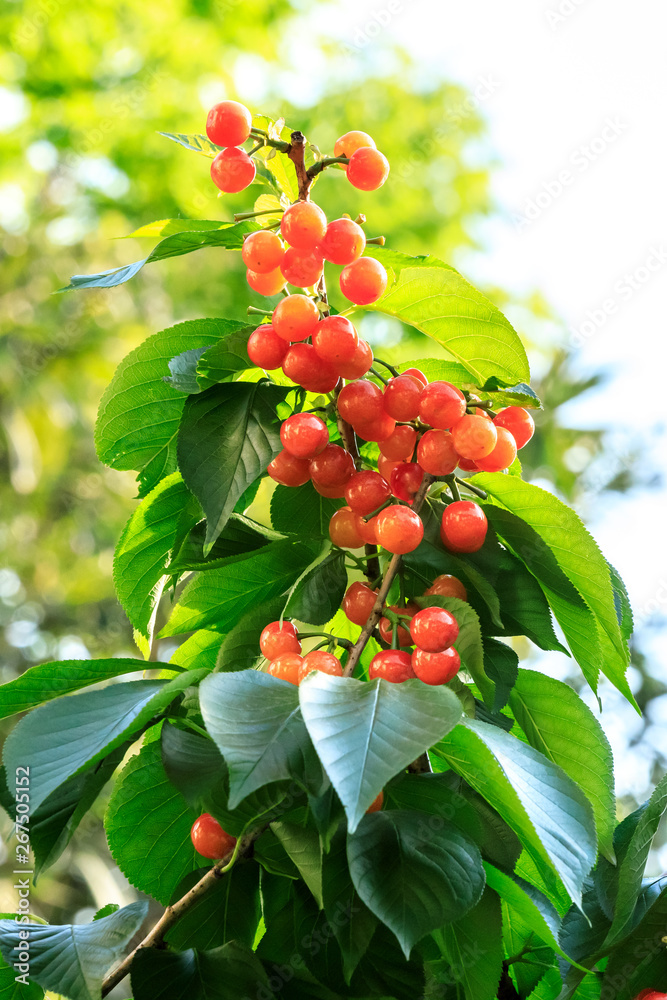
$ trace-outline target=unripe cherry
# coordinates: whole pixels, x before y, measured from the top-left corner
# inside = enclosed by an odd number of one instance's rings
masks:
[[[353,458],[344,448],[334,444],[328,444],[323,451],[310,461],[310,472],[314,481],[325,486],[336,486],[346,484],[355,472],[355,467]]]
[[[344,362],[338,364],[337,369],[340,375],[346,379],[360,379],[368,372],[373,363],[373,355],[370,346],[366,341],[359,339],[356,349],[352,358]]]
[[[389,415],[398,421],[410,421],[415,419],[419,414],[422,386],[417,380],[408,375],[401,375],[389,381],[384,391],[384,408]]]
[[[286,282],[279,267],[276,270],[263,274],[247,270],[246,275],[248,285],[255,291],[264,296],[272,296],[277,294],[284,289]]]
[[[492,451],[486,457],[476,459],[477,468],[481,471],[490,472],[497,472],[509,468],[517,457],[517,446],[514,437],[505,427],[497,426],[497,442]]]
[[[281,273],[288,282],[298,287],[310,287],[318,282],[323,272],[323,259],[317,250],[302,250],[289,247],[284,254],[280,267]]]
[[[357,130],[353,130],[346,133],[337,139],[334,146],[334,156],[338,157],[341,156],[351,157],[357,149],[365,147],[376,148],[375,142],[369,134]]]
[[[333,544],[342,548],[349,548],[354,549],[362,547],[364,543],[357,529],[357,517],[353,511],[348,507],[344,507],[336,511],[330,520],[329,527],[329,534]]]
[[[313,334],[320,318],[318,307],[312,299],[302,294],[294,294],[283,298],[275,307],[271,321],[276,334],[288,342],[296,342],[305,340]]]
[[[417,433],[415,429],[408,425],[405,424],[396,426],[390,437],[384,440],[379,443],[380,452],[387,458],[396,461],[402,460],[407,461],[412,457],[417,439]]]
[[[316,414],[306,413],[296,413],[285,420],[281,427],[280,436],[284,449],[298,459],[311,459],[323,451],[329,441],[329,434],[326,424]]]
[[[465,415],[466,404],[465,397],[461,391],[450,383],[445,381],[436,381],[427,385],[422,391],[419,416],[422,421],[435,428],[442,429],[449,429]]]
[[[353,359],[359,342],[359,338],[356,330],[352,323],[345,317],[338,315],[332,315],[322,319],[313,332],[313,345],[319,357],[336,369]]]
[[[386,181],[390,171],[390,164],[386,157],[378,150],[367,147],[360,147],[352,155],[346,169],[346,174],[349,181],[355,188],[365,191],[371,191],[380,188]]]
[[[252,117],[250,111],[241,103],[227,99],[214,105],[208,113],[206,124],[206,133],[210,141],[218,146],[229,147],[240,146],[248,139],[252,125]]]
[[[405,501],[411,504],[423,481],[424,471],[418,463],[406,462],[400,464],[392,471],[390,481],[391,492],[397,499]]]
[[[190,835],[192,843],[196,851],[202,856],[212,860],[219,860],[226,857],[235,847],[237,839],[225,831],[210,813],[204,813],[195,820],[191,828]]]
[[[338,396],[337,405],[340,416],[349,423],[369,423],[381,418],[384,414],[382,393],[378,386],[367,380],[362,379],[351,383],[343,387]]]
[[[270,477],[276,482],[284,486],[293,487],[304,485],[310,478],[310,465],[309,461],[296,458],[284,449],[268,464],[267,471]]]
[[[412,659],[410,653],[402,650],[382,650],[373,657],[369,666],[369,680],[381,678],[392,683],[401,683],[415,677],[412,665]]]
[[[461,664],[460,657],[456,649],[450,647],[443,651],[434,653],[416,647],[412,654],[412,667],[416,677],[426,684],[433,685],[439,685],[449,682],[459,671]]]
[[[471,501],[455,501],[447,506],[442,517],[440,532],[442,542],[448,550],[457,553],[468,553],[478,551],[482,546],[486,537],[488,526],[486,515],[479,505]]]
[[[341,218],[329,223],[324,237],[319,245],[319,249],[326,260],[338,265],[348,265],[361,256],[366,245],[366,239],[363,229],[351,219]]]
[[[290,683],[296,686],[299,684],[299,674],[303,661],[303,657],[296,653],[285,653],[280,655],[269,663],[267,669],[267,673]]]
[[[349,301],[359,305],[368,305],[378,300],[387,287],[388,279],[387,273],[383,265],[373,258],[369,257],[361,257],[345,267],[340,276],[340,287],[343,294]]]
[[[459,455],[465,458],[471,459],[476,462],[492,452],[497,442],[497,429],[494,423],[482,417],[474,415],[464,415],[452,428],[452,435],[454,446]]]
[[[221,151],[212,161],[210,170],[212,180],[223,193],[236,193],[242,191],[251,184],[255,177],[256,169],[254,161],[241,149],[231,146]]]
[[[535,429],[533,417],[526,409],[516,406],[510,406],[498,412],[492,420],[497,427],[504,427],[511,433],[515,440],[517,449],[523,448],[532,437]]]
[[[452,646],[459,634],[459,627],[455,617],[448,611],[442,608],[430,607],[418,611],[413,617],[410,624],[410,634],[415,645],[428,652],[440,652]]]
[[[260,325],[249,337],[247,345],[248,355],[253,364],[266,370],[274,370],[280,368],[289,345],[282,338],[278,336],[270,323]]]
[[[245,239],[242,249],[242,259],[248,269],[260,274],[268,273],[280,267],[285,251],[280,238],[272,231],[260,231],[251,234]]]
[[[321,242],[325,235],[327,226],[326,216],[320,207],[313,202],[305,201],[298,201],[287,208],[283,214],[280,227],[282,236],[291,247],[302,250],[313,250]]]
[[[458,465],[459,457],[454,446],[452,435],[448,430],[434,429],[425,433],[420,440],[417,449],[417,461],[424,471],[432,475],[439,476],[450,475]]]
[[[377,525],[376,532],[379,544],[388,551],[397,554],[404,554],[412,551],[417,548],[423,539],[424,529],[423,524],[418,514],[406,507],[397,505],[386,508],[377,515]]]
[[[298,682],[300,684],[311,671],[316,671],[335,676],[343,676],[343,669],[341,663],[336,656],[324,650],[313,650],[305,655],[299,669]]]
[[[354,582],[348,588],[343,599],[342,608],[347,618],[355,624],[364,627],[374,607],[377,596],[377,590],[373,590],[362,582]]]
[[[465,587],[461,581],[453,575],[447,574],[439,574],[435,579],[430,587],[424,592],[425,596],[433,596],[454,597],[467,602],[467,592]]]
[[[362,515],[367,515],[371,513],[384,503],[391,495],[389,485],[379,473],[372,471],[361,471],[353,474],[346,484],[345,493],[346,500],[351,509]]]
[[[297,343],[290,346],[285,355],[282,366],[284,374],[297,384],[312,392],[327,393],[333,391],[339,380],[338,374],[328,365],[319,358],[312,344],[302,343]]]
[[[301,644],[297,636],[297,630],[292,622],[284,620],[270,623],[264,628],[261,634],[259,643],[262,654],[267,658],[271,660],[284,653],[301,653]]]

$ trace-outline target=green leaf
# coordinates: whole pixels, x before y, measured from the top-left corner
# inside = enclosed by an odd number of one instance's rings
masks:
[[[236,223],[220,223],[216,230],[204,230],[198,229],[176,233],[163,239],[151,252],[147,257],[133,263],[91,275],[72,275],[69,285],[58,291],[75,290],[90,288],[109,288],[122,284],[133,277],[148,263],[186,254],[205,247],[219,247],[229,250],[240,250],[246,235],[260,228],[254,219]]]
[[[66,996],[71,1000],[99,1000],[102,982],[107,972],[122,958],[129,943],[140,928],[148,913],[148,903],[134,902],[109,916],[89,924],[44,926],[30,925],[30,950],[29,977],[44,989]],[[6,962],[11,965],[15,959],[13,954],[24,942],[20,935],[26,933],[26,925],[8,920],[0,920],[0,950]]]
[[[56,661],[37,665],[29,668],[14,680],[0,686],[0,718],[5,718],[79,689],[128,673],[143,672],[146,667],[145,661],[127,658],[108,658],[110,659]]]
[[[405,771],[392,781],[385,789],[385,808],[412,809],[427,813],[434,818],[428,822],[436,828],[442,820],[454,824],[478,844],[484,843],[483,829],[478,815],[468,800],[458,790],[451,787],[452,771],[445,774],[424,773],[414,774]]]
[[[370,244],[365,248],[364,255],[375,258],[387,268],[391,268],[398,275],[403,269],[423,265],[429,267],[436,267],[453,270],[452,266],[447,264],[438,258],[430,254],[413,256],[388,247]],[[421,367],[419,363],[415,363],[416,367]]]
[[[20,980],[16,977],[24,975],[11,965],[7,964],[0,957],[0,1000],[44,1000],[44,990],[26,977]]]
[[[286,592],[313,559],[313,548],[304,543],[286,540],[272,544],[250,554],[229,558],[224,566],[201,573],[185,588],[167,624],[159,635],[166,637],[201,628],[212,628],[223,633],[229,632],[249,608]]]
[[[206,557],[204,553],[206,531],[206,523],[202,521],[194,526],[188,534],[168,565],[169,575],[179,575],[185,572],[213,569],[226,565],[230,556],[243,555],[268,545],[272,541],[284,539],[283,535],[253,521],[242,514],[234,513]]]
[[[266,975],[262,966],[251,950],[235,942],[230,942],[222,947],[203,952],[191,950],[178,953],[146,948],[139,951],[132,964],[131,979],[134,1000],[229,1000],[233,998],[271,996]]]
[[[350,875],[360,897],[372,912],[395,934],[407,959],[416,941],[444,924],[461,916],[479,900],[484,886],[484,874],[478,848],[454,826],[446,824],[436,831],[429,826],[428,815],[414,811],[392,810],[377,812],[363,817],[354,833],[348,836],[348,858]]]
[[[596,843],[592,808],[583,793],[565,772],[533,749],[499,728],[474,720],[467,720],[452,731],[436,748],[448,764],[491,804],[513,829],[531,856],[548,885],[553,885],[555,872],[575,903],[579,903],[584,879],[595,861]]]
[[[170,375],[164,377],[164,381],[174,389],[187,395],[200,392],[201,388],[196,378],[198,361],[208,348],[200,347],[185,351],[170,360],[169,365]]]
[[[395,685],[381,679],[367,683],[351,679],[313,673],[298,688],[303,717],[318,755],[346,811],[350,831],[354,832],[367,809],[389,779],[405,768],[455,726],[461,717],[461,706],[455,694],[445,687],[429,688],[417,680]]]
[[[226,635],[220,648],[216,664],[221,671],[238,671],[256,666],[262,655],[259,646],[259,640],[262,632],[266,625],[279,619],[285,604],[285,597],[281,596],[254,606],[243,615],[238,622]]]
[[[200,688],[200,704],[206,727],[224,757],[229,769],[229,804],[232,809],[253,792],[269,783],[293,778],[302,784],[317,762],[299,707],[299,691],[295,686],[269,675],[251,671],[209,675]]]
[[[615,1000],[629,1000],[646,988],[663,989],[667,981],[667,952],[664,941],[667,918],[667,889],[663,891],[630,934],[621,940],[610,956],[604,972],[602,983],[603,996]]]
[[[214,384],[231,381],[241,372],[254,367],[247,354],[247,341],[255,327],[244,327],[226,337],[218,344],[207,349],[200,358],[196,369],[198,389],[194,391],[208,388]]]
[[[347,833],[343,823],[332,837],[330,849],[322,858],[322,884],[324,908],[326,917],[335,934],[343,959],[343,970],[347,983],[368,948],[377,926],[377,918],[360,899],[350,878],[347,859]]]
[[[215,666],[222,638],[219,633],[205,630],[201,630],[196,632],[182,643],[172,655],[169,662],[186,670],[206,668],[212,670]]]
[[[508,645],[485,636],[483,643],[485,673],[495,686],[494,700],[490,710],[495,713],[500,712],[507,702],[518,675],[518,657],[515,651]]]
[[[322,853],[319,836],[316,830],[309,827],[302,827],[295,824],[282,821],[272,822],[271,829],[298,870],[305,883],[315,899],[319,908],[323,908],[322,869]]]
[[[199,220],[182,218],[159,220],[145,224],[123,238],[151,238],[164,237],[182,232],[216,230],[220,228],[220,220]]]
[[[160,741],[156,740],[146,744],[131,758],[115,784],[105,817],[105,826],[110,850],[115,862],[131,884],[166,905],[170,902],[176,888],[185,876],[201,865],[201,860],[191,843],[190,830],[198,814],[186,802],[169,781],[162,763]]]
[[[166,942],[173,948],[182,951],[192,948],[202,951],[216,948],[233,939],[247,947],[252,947],[261,915],[259,892],[259,866],[253,861],[237,861],[232,868],[189,907],[165,936]],[[199,869],[185,878],[175,891],[172,902],[176,902],[206,874],[207,869]]]
[[[339,550],[330,552],[303,573],[292,590],[285,606],[285,614],[300,621],[314,625],[324,625],[331,619],[341,605],[347,585],[347,571],[345,565],[345,553]]]
[[[613,591],[617,618],[623,639],[627,642],[631,637],[633,630],[633,614],[627,590],[623,581],[618,572],[612,565],[608,563]]]
[[[462,916],[433,933],[433,937],[450,964],[452,976],[448,981],[462,986],[466,996],[478,1000],[495,1000],[502,971],[504,955],[502,937],[501,909],[497,895],[487,889],[475,907]]]
[[[510,323],[490,301],[455,270],[416,261],[414,266],[402,268],[396,281],[379,300],[366,308],[397,318],[423,332],[444,347],[471,375],[478,384],[495,375],[512,382],[528,382],[530,377],[528,363],[523,345]]]
[[[611,748],[599,722],[573,689],[566,684],[535,671],[521,669],[510,697],[511,710],[531,745],[564,770],[579,786],[587,796],[593,809],[600,851],[614,863],[613,835],[616,822],[616,807],[614,791],[613,762]]]
[[[432,359],[419,359],[415,361],[409,361],[397,366],[398,371],[402,372],[412,368],[416,368],[424,373],[429,382],[436,381],[447,381],[459,387],[477,388],[468,369],[456,362]]]
[[[100,460],[115,469],[142,471],[142,496],[150,491],[160,479],[176,470],[176,437],[186,399],[163,381],[169,374],[169,361],[179,353],[214,343],[243,326],[241,322],[218,319],[201,319],[180,323],[149,338],[127,356],[118,367],[101,400],[95,432],[95,442]]]
[[[149,680],[126,682],[98,690],[65,697],[36,709],[22,719],[14,728],[4,744],[3,761],[9,773],[14,774],[18,766],[30,766],[30,804],[33,811],[57,788],[70,777],[91,767],[142,728],[188,686],[202,676],[195,671],[169,681]]]
[[[342,504],[342,500],[334,500],[322,497],[309,482],[300,487],[292,488],[279,485],[274,489],[270,503],[271,522],[275,530],[285,532],[293,532],[296,526],[300,536],[329,537],[328,527],[331,517]]]
[[[225,762],[213,741],[199,734],[166,721],[161,728],[161,757],[166,776],[171,783],[181,794],[186,802],[194,809],[198,808],[204,796],[210,791],[212,787],[226,776],[227,771]]]
[[[213,159],[221,151],[222,147],[218,146],[210,141],[207,136],[199,134],[187,134],[158,132],[158,134],[173,141],[187,149],[195,151],[209,158]]]
[[[511,386],[504,380],[494,376],[486,380],[485,384],[480,387],[480,391],[491,398],[494,404],[494,408],[498,408],[517,405],[527,408],[542,408],[540,400],[530,385],[523,383]]]
[[[167,580],[166,570],[171,554],[200,516],[199,504],[184,484],[180,474],[176,472],[162,480],[140,504],[127,522],[116,547],[113,572],[115,585],[119,600],[133,626],[145,641],[148,653],[154,628],[155,616],[164,585]]]
[[[186,401],[178,437],[178,461],[186,485],[199,500],[207,517],[206,553],[223,529],[237,502],[249,485],[266,473],[267,466],[282,448],[279,435],[280,421],[276,413],[277,404],[284,400],[289,390],[263,381],[258,383],[227,383],[213,387],[196,396],[190,396]]]

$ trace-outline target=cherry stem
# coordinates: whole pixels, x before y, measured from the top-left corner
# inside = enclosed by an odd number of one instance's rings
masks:
[[[366,239],[366,245],[377,245],[384,246],[386,242],[386,238],[382,235],[377,237]]]
[[[452,474],[453,475],[446,476],[445,479],[454,501],[460,501],[461,499],[460,493],[456,481],[456,477]]]
[[[267,310],[257,307],[251,305],[247,307],[247,315],[265,315],[272,316],[272,311]]]
[[[347,649],[352,648],[352,642],[349,640],[340,638],[330,633],[319,631],[313,632],[300,632],[296,635],[300,640],[302,639],[320,637],[325,637],[326,641],[319,644],[316,648],[333,642]]]
[[[238,222],[262,216],[276,214],[278,210],[274,208],[273,209],[244,213],[238,213],[234,215],[234,221]]]
[[[290,147],[290,143],[283,140],[277,140],[270,138],[267,131],[255,128],[251,128],[251,136],[254,138],[262,138],[262,145],[267,145],[276,149],[284,153],[289,153]]]
[[[374,356],[374,362],[382,364],[386,368],[391,372],[392,376],[396,377],[400,374],[396,367],[390,364],[376,356]]]
[[[339,157],[326,157],[311,166],[307,171],[308,177],[312,180],[315,176],[321,172],[327,167],[336,164],[345,164],[349,163],[349,157],[341,156]]]
[[[377,508],[369,514],[364,516],[363,519],[366,523],[378,514],[387,507],[391,505],[394,501],[394,497],[389,497]]]
[[[308,201],[310,196],[309,192],[312,182],[312,175],[310,175],[305,166],[305,157],[306,137],[299,131],[295,131],[291,133],[291,142],[286,150],[288,157],[294,164],[296,173],[298,188],[298,201]]]
[[[370,367],[370,372],[378,378],[385,386],[388,385],[388,380],[381,375],[374,367]]]
[[[467,480],[454,476],[454,481],[482,499],[487,499],[488,495],[485,491],[472,484]]]
[[[251,156],[266,145],[264,139],[263,139],[255,145],[247,154],[249,157]]]

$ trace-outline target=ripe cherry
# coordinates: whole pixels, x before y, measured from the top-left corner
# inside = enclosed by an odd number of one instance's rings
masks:
[[[268,464],[267,471],[270,477],[276,482],[284,486],[293,487],[304,485],[311,477],[309,461],[296,458],[284,449]]]
[[[426,596],[433,596],[454,597],[467,602],[467,592],[465,587],[461,581],[453,575],[447,574],[441,574],[434,580],[432,585],[424,592]]]
[[[408,425],[405,424],[396,426],[390,437],[379,443],[380,452],[387,458],[396,461],[402,460],[407,461],[412,457],[417,439],[417,433],[415,429]]]
[[[323,257],[316,251],[295,249],[290,247],[284,254],[280,267],[281,273],[289,283],[302,288],[309,287],[316,284],[322,275],[323,271]]]
[[[313,486],[316,492],[325,497],[333,499],[337,499],[344,498],[345,494],[345,484],[339,484],[332,486],[326,486],[313,481]]]
[[[390,171],[390,165],[388,160],[379,150],[364,146],[356,150],[352,155],[346,169],[347,178],[355,188],[365,191],[371,191],[380,188],[386,181]]]
[[[382,639],[389,644],[393,646],[393,623],[386,617],[382,617],[379,622],[379,629]],[[409,630],[408,622],[404,619],[405,624],[399,624],[397,628],[397,641],[399,646],[412,646],[413,642]],[[417,605],[409,602],[406,607],[390,606],[391,611],[414,615],[419,610]]]
[[[208,114],[206,124],[206,133],[210,141],[218,146],[229,147],[240,146],[249,138],[252,122],[251,112],[239,102],[230,100],[220,102],[212,107]]]
[[[423,480],[424,470],[419,464],[410,462],[401,463],[392,471],[390,480],[391,492],[397,499],[412,503],[417,492]]]
[[[333,391],[339,380],[338,374],[328,365],[319,358],[312,344],[302,343],[296,343],[288,348],[283,361],[283,371],[287,377],[297,384],[309,391],[323,393]]]
[[[325,317],[319,322],[313,333],[313,345],[319,357],[336,369],[353,359],[359,342],[357,331],[351,322],[345,317],[338,315]]]
[[[249,337],[247,345],[248,356],[255,365],[266,370],[275,370],[281,366],[288,347],[287,342],[277,335],[271,324],[261,324]]]
[[[260,231],[251,234],[245,239],[242,249],[242,259],[247,268],[257,273],[264,274],[279,268],[285,252],[284,248],[280,239],[273,231]]]
[[[252,289],[262,295],[267,296],[272,296],[278,294],[286,286],[286,281],[279,267],[278,268],[265,274],[258,273],[248,269],[246,273],[247,282]]]
[[[428,379],[421,370],[414,368],[410,368],[405,370],[402,374],[405,376],[410,376],[414,378],[421,384],[422,388],[428,384]]]
[[[388,439],[394,432],[396,424],[395,420],[384,412],[378,419],[370,422],[355,422],[354,428],[358,435],[366,441],[381,442]]]
[[[264,629],[261,634],[259,643],[262,654],[271,661],[284,653],[301,653],[301,643],[297,637],[297,630],[292,622],[283,620],[270,623]]]
[[[336,140],[334,147],[334,156],[338,157],[341,156],[351,157],[357,149],[365,147],[376,148],[375,142],[370,135],[362,131],[354,130],[344,134]]]
[[[357,529],[365,544],[373,545],[377,545],[377,536],[376,532],[377,522],[377,516],[366,521],[362,515],[357,514]]]
[[[384,800],[384,794],[382,789],[378,795],[373,801],[366,811],[366,814],[369,814],[380,811],[382,808]]]
[[[348,588],[343,599],[342,608],[345,614],[350,621],[360,626],[364,626],[374,607],[377,596],[377,590],[373,590],[362,582],[354,582]]]
[[[505,427],[497,426],[497,441],[495,446],[491,453],[484,457],[476,460],[477,468],[482,471],[491,472],[498,472],[507,468],[513,463],[517,455],[517,447],[513,435]]]
[[[471,472],[478,471],[478,467],[476,463],[470,459],[464,458],[459,456],[458,466],[461,470]]]
[[[321,242],[325,235],[327,227],[327,222],[325,214],[319,206],[312,202],[306,201],[298,201],[287,208],[282,217],[280,229],[283,237],[291,247],[301,250],[312,251]]]
[[[465,458],[471,459],[476,462],[492,452],[497,442],[497,430],[493,422],[477,415],[464,415],[452,428],[452,434],[454,445],[458,454]]]
[[[338,365],[338,371],[341,376],[346,379],[359,379],[365,375],[369,370],[373,363],[373,355],[370,346],[366,341],[359,339],[357,347],[352,358],[345,362]]]
[[[417,460],[419,464],[427,473],[438,476],[443,476],[451,474],[457,466],[459,458],[455,448],[451,432],[440,429],[434,429],[426,432],[420,440],[417,449]]]
[[[299,669],[299,682],[300,684],[311,671],[317,671],[335,676],[342,676],[343,672],[342,665],[335,655],[323,650],[314,650],[304,655],[302,664]]]
[[[363,229],[351,219],[341,218],[329,223],[324,237],[319,245],[319,249],[326,260],[338,265],[346,266],[361,256],[366,244],[366,239]]]
[[[256,169],[254,161],[241,149],[231,146],[222,150],[212,161],[210,170],[212,179],[218,188],[225,193],[236,193],[242,191],[251,184],[255,177]]]
[[[417,380],[408,375],[402,375],[389,381],[384,392],[384,408],[389,415],[398,421],[410,421],[415,419],[419,414],[422,386]]]
[[[348,507],[343,507],[334,513],[329,523],[329,534],[333,544],[342,548],[348,548],[355,549],[363,546],[364,542],[358,532],[357,525],[357,515]]]
[[[424,532],[423,524],[418,514],[406,507],[396,505],[384,509],[377,516],[377,523],[376,532],[379,544],[389,552],[404,554],[412,551],[418,547],[422,540]]]
[[[452,425],[461,419],[465,413],[466,405],[465,397],[461,391],[450,383],[443,381],[436,381],[427,385],[422,391],[419,414],[422,421],[437,429],[450,429]]]
[[[379,473],[372,471],[360,471],[351,476],[346,485],[345,494],[347,504],[356,512],[362,515],[367,515],[371,513],[384,503],[391,495],[389,485]]]
[[[190,834],[192,843],[197,853],[206,858],[213,860],[219,860],[225,858],[235,847],[237,839],[226,832],[210,813],[204,813],[195,820],[192,826]]]
[[[286,341],[295,342],[305,340],[313,334],[320,318],[320,313],[314,301],[306,295],[300,294],[294,294],[283,298],[276,306],[273,313],[271,322],[276,333]]]
[[[294,685],[298,685],[300,668],[303,662],[303,657],[296,653],[284,653],[272,660],[268,665],[267,672],[273,676],[286,681]]]
[[[355,467],[353,458],[345,449],[338,445],[328,444],[321,453],[310,461],[310,473],[315,482],[324,486],[336,486],[346,484],[355,472]]]
[[[388,279],[387,273],[383,265],[373,258],[367,257],[361,257],[345,267],[340,276],[340,287],[343,294],[347,299],[356,304],[365,305],[375,302],[383,293],[387,287]]]
[[[423,682],[430,685],[440,685],[448,682],[457,674],[461,665],[459,653],[451,647],[439,652],[429,652],[417,647],[412,654],[412,665],[415,675]]]
[[[382,678],[392,683],[401,683],[415,677],[410,653],[402,650],[383,650],[374,655],[369,666],[369,679]]]
[[[455,642],[459,632],[459,626],[454,616],[447,610],[436,607],[429,607],[417,612],[412,619],[410,626],[410,632],[415,645],[428,652],[440,652],[450,647]]]
[[[305,459],[311,459],[323,451],[329,441],[329,434],[326,424],[314,414],[306,413],[295,413],[282,423],[280,437],[284,448],[296,458]]]
[[[337,405],[340,416],[349,423],[354,424],[369,423],[380,419],[384,414],[382,393],[378,386],[367,380],[361,379],[343,387],[338,396]]]
[[[526,409],[516,406],[510,406],[500,411],[492,420],[497,427],[503,427],[510,431],[516,442],[517,449],[523,448],[533,436],[535,427],[533,417]]]
[[[633,1000],[667,1000],[667,994],[658,991],[653,988],[648,988],[641,991]]]
[[[440,533],[443,544],[449,551],[465,553],[478,551],[482,546],[486,537],[488,525],[486,515],[479,505],[471,501],[455,501],[447,506],[442,517]]]

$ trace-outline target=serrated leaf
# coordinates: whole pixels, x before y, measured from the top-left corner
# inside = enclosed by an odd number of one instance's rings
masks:
[[[190,349],[178,355],[170,360],[169,365],[170,375],[164,377],[164,381],[174,389],[187,395],[200,392],[201,388],[196,379],[198,361],[202,355],[209,349],[205,347]]]
[[[196,391],[208,388],[215,384],[231,381],[242,372],[255,367],[247,355],[247,346],[248,338],[255,328],[246,326],[230,334],[217,344],[210,347],[203,353],[198,362],[196,373],[198,387]]]
[[[280,820],[271,823],[271,829],[298,870],[305,883],[315,899],[319,908],[323,909],[322,882],[322,853],[319,836],[316,830]]]
[[[233,513],[222,532],[207,555],[203,555],[206,535],[206,522],[199,522],[191,529],[169,563],[168,569],[169,575],[179,575],[184,572],[214,569],[225,565],[230,557],[248,554],[266,546],[272,542],[282,540],[284,536],[238,513]]]
[[[187,149],[195,151],[209,158],[213,159],[221,151],[222,147],[218,146],[210,141],[207,136],[199,134],[184,134],[178,133],[174,134],[162,132],[158,132],[158,134],[173,141]]]
[[[350,832],[354,831],[368,808],[388,780],[405,768],[456,725],[461,716],[461,707],[456,695],[445,687],[429,687],[416,680],[394,685],[380,679],[368,683],[320,674],[311,674],[298,688],[304,720],[318,755],[346,811]]]
[[[506,644],[484,636],[483,643],[485,673],[495,686],[494,700],[490,710],[494,713],[499,713],[506,705],[518,675],[518,657],[515,651]]]
[[[275,530],[292,533],[298,525],[299,535],[328,538],[328,526],[331,518],[337,509],[342,505],[342,501],[322,497],[309,482],[299,488],[278,486],[273,491],[270,507],[271,522]]]
[[[347,832],[342,824],[332,837],[329,851],[322,857],[322,882],[324,910],[328,921],[333,929],[343,957],[343,972],[348,983],[359,962],[367,950],[377,925],[377,917],[367,908],[358,895],[350,877],[347,858]]]
[[[543,408],[539,398],[531,386],[523,382],[513,386],[503,380],[494,376],[488,379],[484,385],[480,387],[480,391],[489,396],[494,405],[494,409],[517,405],[527,408]]]
[[[212,670],[215,666],[217,657],[222,640],[220,633],[205,630],[201,630],[196,632],[182,643],[172,655],[169,662],[186,670],[205,668]]]
[[[495,1000],[503,967],[503,952],[501,909],[497,894],[487,889],[473,909],[434,933],[433,937],[448,961],[451,969],[455,973],[454,983],[463,987],[466,996],[478,1000]],[[451,976],[446,978],[444,982],[452,982]]]
[[[331,619],[340,606],[347,586],[347,571],[345,565],[345,554],[340,551],[330,552],[304,572],[291,591],[284,610],[286,615],[300,621],[314,625],[324,625]]]
[[[234,942],[230,942],[222,947],[203,952],[189,950],[178,953],[153,949],[141,949],[132,964],[131,977],[134,1000],[228,1000],[235,997],[255,997],[261,995],[271,995],[266,974],[261,964],[250,949]]]
[[[602,996],[620,1000],[632,1000],[641,990],[651,988],[661,990],[667,982],[667,949],[665,945],[665,930],[667,918],[667,890],[663,890],[644,915],[639,923],[617,946],[612,952],[604,972],[602,982]]]
[[[201,220],[181,218],[159,220],[143,225],[124,238],[153,238],[164,237],[183,232],[217,230],[221,224],[220,220]]]

